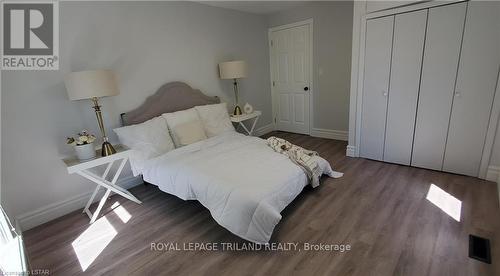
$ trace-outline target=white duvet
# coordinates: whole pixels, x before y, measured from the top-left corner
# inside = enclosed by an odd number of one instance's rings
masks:
[[[142,173],[145,181],[156,185],[163,191],[174,195],[185,200],[197,200],[207,208],[218,223],[236,235],[247,240],[257,243],[268,243],[275,227],[281,218],[280,212],[297,196],[308,183],[308,179],[300,167],[291,162],[287,156],[274,152],[263,139],[245,136],[235,132],[230,132],[174,150],[153,159],[146,161]],[[316,157],[319,161],[324,173],[333,176],[334,174],[328,162],[320,157]]]

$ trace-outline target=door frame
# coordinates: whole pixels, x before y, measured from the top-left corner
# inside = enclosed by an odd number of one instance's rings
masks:
[[[314,121],[313,97],[314,93],[313,76],[314,68],[313,51],[313,39],[314,35],[313,30],[313,18],[300,21],[283,25],[272,27],[268,29],[269,62],[270,74],[270,81],[272,104],[272,121],[273,129],[277,130],[277,113],[278,109],[276,96],[276,92],[273,85],[273,81],[274,77],[273,72],[273,53],[272,36],[272,32],[291,28],[306,25],[308,25],[309,29],[309,58],[310,62],[309,77],[310,82],[309,85],[309,122],[308,135],[311,135],[312,125]]]

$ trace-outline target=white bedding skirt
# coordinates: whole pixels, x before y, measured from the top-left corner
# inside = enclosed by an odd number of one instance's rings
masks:
[[[174,195],[185,200],[197,200],[209,210],[213,218],[222,226],[234,234],[249,241],[262,244],[268,243],[275,227],[281,218],[280,212],[297,196],[308,183],[308,179],[300,167],[291,162],[287,156],[275,152],[267,146],[266,141],[260,138],[245,136],[235,132],[230,132],[177,149],[156,158],[147,161],[142,172],[145,181],[156,185],[163,191]],[[324,173],[332,176],[333,172],[328,162],[320,157],[316,157],[319,161]]]

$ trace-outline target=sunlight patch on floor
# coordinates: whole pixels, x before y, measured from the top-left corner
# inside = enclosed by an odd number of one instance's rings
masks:
[[[432,203],[443,211],[457,221],[460,221],[461,211],[462,202],[450,194],[446,192],[434,184],[431,183],[431,185],[427,194],[426,199]]]
[[[74,250],[76,254],[83,272],[89,267],[100,254],[112,240],[117,234],[117,232],[113,226],[109,222],[106,217],[102,217],[89,226],[72,244]]]
[[[120,202],[115,202],[111,207],[116,215],[120,218],[123,223],[127,223],[130,219],[132,217],[128,211],[122,206],[118,203]]]

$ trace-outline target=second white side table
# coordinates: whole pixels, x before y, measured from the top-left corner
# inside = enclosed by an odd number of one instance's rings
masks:
[[[255,111],[249,114],[235,115],[230,115],[230,118],[231,122],[236,123],[243,128],[248,135],[252,136],[257,122],[259,118],[262,114],[261,111]],[[247,127],[244,123],[246,121],[250,121],[253,120],[251,128],[249,130]]]

